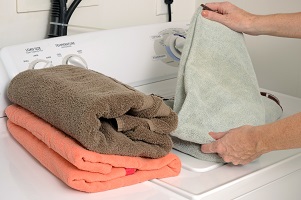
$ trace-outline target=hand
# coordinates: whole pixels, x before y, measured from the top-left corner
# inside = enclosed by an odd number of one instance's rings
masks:
[[[256,15],[247,12],[243,10],[228,2],[223,2],[219,3],[207,3],[206,6],[213,10],[218,12],[207,11],[209,10],[203,10],[201,14],[202,14],[202,16],[210,20],[216,21],[222,24],[223,24],[233,30],[239,32],[243,32],[252,35],[257,35],[255,31],[252,26],[253,22],[256,17]]]
[[[228,163],[232,163],[235,165],[240,165],[238,164],[244,165],[249,163],[254,160],[260,156],[264,153],[261,143],[256,135],[256,127],[252,126],[246,126],[242,126],[238,128],[232,129],[226,132],[209,132],[210,136],[217,140],[209,144],[203,144],[201,147],[201,151],[204,153],[217,153],[221,157],[222,157],[224,161]]]

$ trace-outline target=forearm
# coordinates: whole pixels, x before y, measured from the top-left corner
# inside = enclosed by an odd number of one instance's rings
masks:
[[[257,127],[260,131],[257,131],[258,144],[261,151],[265,153],[271,151],[278,150],[282,150],[296,148],[301,148],[301,113],[297,113],[297,114],[291,116],[273,123]]]
[[[242,32],[252,35],[269,35],[282,37],[301,38],[301,12],[295,13],[282,14],[260,15],[256,15],[248,12],[228,2],[217,2],[215,3],[207,3],[206,6],[213,10],[218,12],[212,12],[205,10],[202,12],[202,16],[211,20],[216,21],[225,25],[235,31]]]
[[[297,13],[285,14],[261,15],[255,15],[254,19],[252,23],[249,28],[251,29],[250,32],[253,32],[254,35],[269,35],[283,37],[297,38],[301,38],[301,12]]]

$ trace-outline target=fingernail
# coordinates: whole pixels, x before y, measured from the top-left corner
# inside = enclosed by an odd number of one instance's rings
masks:
[[[208,11],[207,10],[203,10],[201,13],[203,17],[207,17],[208,15]]]

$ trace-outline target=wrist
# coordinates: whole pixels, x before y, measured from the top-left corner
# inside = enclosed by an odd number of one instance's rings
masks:
[[[269,127],[267,125],[263,125],[261,126],[256,126],[252,127],[255,129],[253,131],[254,135],[253,135],[256,141],[256,145],[257,151],[258,152],[261,154],[263,154],[272,151],[270,143],[271,138],[269,136]]]
[[[262,30],[260,29],[262,29],[261,24],[261,16],[252,14],[250,14],[249,18],[250,19],[246,21],[245,28],[246,31],[244,32],[247,34],[255,36],[260,35]]]

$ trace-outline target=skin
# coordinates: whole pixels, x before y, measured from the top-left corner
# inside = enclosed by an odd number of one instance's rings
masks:
[[[301,19],[301,12],[295,13],[278,14],[266,15],[258,15],[252,14],[228,2],[223,2],[219,3],[207,3],[206,6],[218,12],[213,12],[205,10],[201,13],[203,17],[215,21],[219,22],[227,26],[235,31],[242,32],[251,35],[267,35],[283,37],[296,38],[301,38],[301,29],[300,25]]]
[[[204,153],[216,153],[223,158],[225,162],[232,163],[235,165],[244,165],[251,162],[263,154],[271,151],[297,148],[301,148],[301,112],[281,120],[260,126],[253,126],[247,125],[232,129],[225,132],[210,132],[209,135],[216,140],[211,143],[202,145],[200,150]],[[228,2],[223,2],[219,3],[208,3],[205,5],[217,12],[214,12],[206,10],[202,11],[202,16],[208,19],[222,23],[235,31],[251,35],[268,35],[282,37],[297,38],[301,38],[301,13],[276,14],[270,15],[255,15],[243,10]]]

